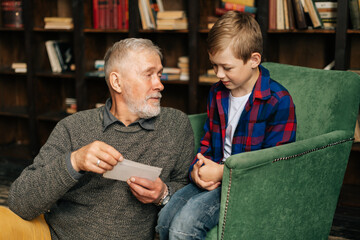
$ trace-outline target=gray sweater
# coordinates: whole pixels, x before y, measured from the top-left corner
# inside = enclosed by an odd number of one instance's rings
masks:
[[[133,196],[125,182],[103,178],[100,174],[86,172],[78,181],[70,174],[66,165],[66,159],[72,151],[76,150],[96,140],[102,141],[112,146],[123,154],[124,158],[150,165],[163,168],[160,178],[169,185],[173,192],[187,184],[188,168],[194,156],[194,143],[192,129],[187,116],[178,110],[162,107],[160,115],[155,118],[154,130],[147,130],[137,124],[126,127],[118,122],[103,129],[103,116],[104,108],[83,111],[68,117],[59,122],[51,134],[47,142],[41,149],[33,164],[26,168],[18,179],[12,184],[8,200],[10,209],[23,218],[29,220],[43,213],[51,231],[52,239],[153,239],[157,216],[159,208],[152,204],[144,204],[140,202]]]

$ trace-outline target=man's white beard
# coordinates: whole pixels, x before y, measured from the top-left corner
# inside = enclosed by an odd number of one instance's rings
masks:
[[[148,96],[147,95],[145,100],[137,100],[132,97],[132,96],[128,95],[127,91],[123,91],[124,97],[124,99],[130,111],[136,114],[141,118],[147,119],[150,118],[154,117],[160,114],[161,109],[160,104],[160,99],[159,100],[159,102],[151,104],[146,101],[151,98],[160,98],[161,98],[162,96],[160,92],[152,94]]]

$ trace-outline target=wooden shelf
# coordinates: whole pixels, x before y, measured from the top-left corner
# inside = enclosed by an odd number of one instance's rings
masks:
[[[16,117],[27,118],[29,117],[27,107],[25,106],[11,106],[13,107],[8,106],[6,107],[0,107],[0,116]]]
[[[102,33],[100,34],[105,33],[123,33],[127,34],[130,32],[126,29],[91,29],[87,28],[82,31],[85,33]]]
[[[35,72],[37,73],[35,75],[38,77],[57,78],[75,78],[75,73],[73,72],[56,73],[54,73],[50,71],[43,71],[39,72]]]
[[[66,117],[70,115],[64,111],[54,111],[50,112],[44,113],[38,116],[39,121],[40,120],[47,121],[57,122]]]
[[[356,142],[358,143],[353,143],[352,147],[352,151],[360,152],[360,142]]]
[[[32,159],[32,155],[30,150],[30,146],[26,144],[10,143],[12,144],[4,144],[0,145],[0,156],[3,158],[7,158],[11,160],[18,160],[21,164],[25,164],[28,165],[31,163]],[[26,163],[23,163],[25,159]]]
[[[335,34],[335,30],[317,29],[305,29],[303,30],[296,29],[292,30],[268,30],[267,32],[271,34],[298,34],[296,33],[301,34]]]

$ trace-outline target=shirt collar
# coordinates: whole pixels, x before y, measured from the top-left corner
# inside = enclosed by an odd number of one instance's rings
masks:
[[[253,91],[253,99],[255,99],[256,98],[265,100],[269,98],[271,94],[270,87],[270,75],[268,70],[261,65],[259,65],[259,68],[260,72],[259,77],[256,83],[255,84]]]
[[[124,125],[121,121],[116,118],[110,111],[112,105],[112,101],[109,97],[106,102],[104,107],[103,118],[103,131],[104,131],[111,125],[115,123],[121,124]],[[146,119],[144,119],[142,118],[134,122],[129,125],[130,126],[137,124],[139,124],[143,129],[148,130],[153,130],[156,128],[154,127],[155,121],[155,117],[152,118]]]

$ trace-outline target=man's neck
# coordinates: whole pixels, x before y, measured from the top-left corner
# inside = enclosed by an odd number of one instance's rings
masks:
[[[125,104],[123,104],[123,101],[116,101],[116,99],[112,98],[112,105],[110,109],[110,112],[119,120],[126,126],[128,126],[132,123],[138,120],[139,120],[139,116],[129,111]]]

